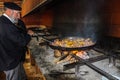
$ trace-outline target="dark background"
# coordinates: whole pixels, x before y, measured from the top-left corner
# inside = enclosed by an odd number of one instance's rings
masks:
[[[104,0],[66,0],[64,1],[62,0],[62,3],[59,2],[59,4],[55,5],[54,12],[55,16],[54,18],[53,29],[54,29],[53,31],[62,35],[63,36],[77,36],[87,38],[89,38],[87,37],[91,38],[96,41],[100,36],[101,38],[101,34],[102,36],[104,32],[106,27],[104,26],[106,26],[103,20],[103,16],[102,18],[104,12],[103,8],[105,4]]]

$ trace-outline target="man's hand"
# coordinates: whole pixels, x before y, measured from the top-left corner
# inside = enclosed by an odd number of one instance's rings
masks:
[[[34,33],[32,30],[28,30],[28,32],[27,33],[32,36]]]

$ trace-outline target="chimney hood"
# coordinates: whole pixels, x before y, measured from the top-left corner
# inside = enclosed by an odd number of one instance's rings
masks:
[[[35,10],[36,8],[41,7],[52,1],[53,0],[24,0],[22,4],[22,17],[23,17],[29,14]]]

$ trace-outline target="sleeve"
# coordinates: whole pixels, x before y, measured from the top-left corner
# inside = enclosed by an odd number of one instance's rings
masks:
[[[6,34],[7,38],[6,36],[7,40],[9,40],[12,44],[16,44],[16,46],[21,47],[23,47],[27,45],[31,39],[30,35],[26,33],[26,34],[21,33],[21,31],[20,31],[15,27],[13,26],[9,26],[9,29],[6,29]],[[9,42],[8,44],[10,44]],[[7,28],[8,28],[8,27],[7,26]]]

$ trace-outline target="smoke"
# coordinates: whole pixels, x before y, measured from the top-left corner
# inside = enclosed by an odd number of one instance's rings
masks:
[[[54,25],[57,29],[56,31],[60,33],[64,36],[77,36],[87,38],[92,38],[93,40],[97,40],[98,35],[99,36],[102,26],[101,15],[100,10],[101,12],[101,8],[104,4],[104,0],[69,0],[65,1],[65,3],[61,3],[61,7],[60,4],[56,10],[56,18],[54,23],[56,24]]]
[[[80,25],[79,23],[76,28],[76,32],[79,32],[75,34],[77,34],[77,37],[78,35],[82,37],[88,37],[94,39],[92,40],[96,40],[99,35],[99,29],[100,31],[102,24],[101,26],[101,22],[100,13],[99,12],[104,3],[104,0],[91,0],[87,1],[89,0],[84,0],[83,3],[84,4],[83,7],[84,9],[82,17],[79,17],[82,19],[78,19],[81,21],[79,21]]]

